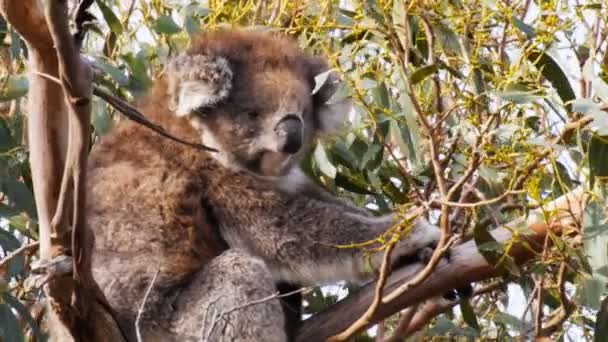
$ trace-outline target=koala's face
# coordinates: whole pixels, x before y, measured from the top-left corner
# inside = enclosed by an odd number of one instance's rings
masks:
[[[343,123],[349,108],[347,102],[327,106],[326,101],[336,89],[336,80],[333,74],[319,92],[312,94],[315,76],[326,69],[325,64],[318,59],[306,56],[291,43],[283,39],[257,33],[228,33],[224,32],[203,38],[202,45],[196,49],[173,59],[169,65],[169,87],[176,115],[189,117],[195,128],[199,130],[203,143],[218,150],[213,156],[226,167],[241,169],[262,176],[282,176],[301,160],[317,135],[333,130]]]

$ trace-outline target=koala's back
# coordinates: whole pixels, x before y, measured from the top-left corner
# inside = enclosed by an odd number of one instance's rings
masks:
[[[207,175],[212,173],[220,177],[222,171],[207,155],[199,150],[173,142],[133,123],[123,122],[94,146],[89,159],[87,191],[87,225],[93,232],[95,243],[93,254],[93,270],[95,278],[121,320],[133,321],[135,309],[140,306],[146,288],[158,270],[159,275],[153,286],[156,290],[148,300],[151,313],[155,304],[162,302],[163,298],[153,298],[170,292],[171,288],[186,280],[187,276],[201,267],[212,258],[222,252],[224,244],[206,212],[201,196],[205,193]],[[173,134],[193,142],[199,139],[187,121],[176,118],[167,111],[162,86],[157,86],[156,94],[152,94],[143,109],[153,122],[158,123]]]

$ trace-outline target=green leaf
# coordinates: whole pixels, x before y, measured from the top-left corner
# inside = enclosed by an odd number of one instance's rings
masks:
[[[4,85],[0,94],[0,102],[11,101],[19,98],[26,95],[29,87],[27,78],[24,76],[8,76],[7,80],[2,82]]]
[[[152,82],[148,74],[148,68],[146,64],[142,58],[134,57],[131,53],[126,54],[121,56],[121,57],[125,62],[128,66],[130,73],[128,89],[132,92],[137,94],[141,94],[145,93],[148,87]]]
[[[330,74],[331,74],[332,70],[330,69],[315,76],[314,78],[315,82],[315,86],[311,93],[313,95],[317,93],[323,86],[327,81]]]
[[[462,55],[462,51],[460,42],[458,37],[454,31],[449,27],[447,23],[442,22],[434,26],[440,44],[445,52],[454,55]]]
[[[114,34],[118,36],[123,33],[123,29],[122,25],[119,20],[110,7],[104,0],[96,1],[101,11],[104,18],[110,29]]]
[[[494,316],[493,321],[494,319],[494,322],[509,326],[513,328],[518,331],[522,331],[526,329],[528,326],[525,322],[514,316],[506,313],[501,312],[497,312]]]
[[[374,170],[379,166],[382,161],[383,150],[383,146],[376,144],[370,144],[367,151],[366,151],[361,160],[361,164],[360,168],[363,169]]]
[[[333,179],[336,177],[337,170],[335,166],[331,164],[328,158],[325,150],[322,144],[318,143],[313,153],[313,157],[318,166],[320,171],[327,176]]]
[[[334,144],[333,148],[329,151],[333,161],[344,166],[349,169],[353,170],[357,169],[358,162],[358,158],[350,151],[342,141],[339,141]]]
[[[29,325],[37,341],[41,341],[41,334],[38,325],[35,321],[31,315],[29,311],[19,300],[8,293],[5,293],[3,297],[4,301],[18,313],[20,317],[26,321]]]
[[[9,150],[15,147],[16,145],[6,122],[4,118],[0,117],[0,152],[8,151]]]
[[[0,340],[3,342],[22,342],[24,341],[18,321],[11,309],[6,303],[0,301]]]
[[[582,113],[586,114],[594,120],[590,123],[590,128],[595,131],[596,135],[608,135],[608,113],[602,110],[597,103],[593,102],[593,100],[588,98],[583,99],[578,99],[573,102],[573,111]]]
[[[600,299],[604,291],[605,284],[601,280],[594,278],[589,279],[585,279],[578,287],[576,297],[578,303],[582,305],[596,310],[599,309],[600,303]]]
[[[0,249],[6,252],[10,252],[20,247],[21,244],[13,234],[1,228],[0,229]],[[8,267],[8,274],[9,278],[18,275],[22,273],[24,269],[24,264],[25,260],[23,255],[19,255],[10,260]]]
[[[407,138],[402,128],[401,132],[403,137],[407,139],[406,141],[409,148],[410,154],[408,154],[408,159],[413,165],[414,170],[419,169],[422,165],[422,158],[421,147],[423,143],[422,136],[417,121],[417,116],[410,97],[407,92],[400,95],[399,100],[399,104],[402,109],[403,115],[405,118],[407,130]]]
[[[178,33],[182,30],[175,22],[171,16],[165,15],[160,17],[153,23],[152,27],[155,31],[162,34],[166,34],[170,35]]]
[[[527,24],[515,16],[512,16],[511,19],[514,25],[522,32],[526,35],[528,39],[533,39],[536,35],[535,29],[531,26]]]
[[[440,335],[444,335],[448,333],[455,333],[458,329],[458,327],[450,320],[443,316],[439,316],[441,317],[438,317],[435,323],[431,329],[429,331],[429,335],[434,336]]]
[[[194,2],[191,3],[184,7],[182,13],[187,16],[190,16],[205,17],[210,13],[209,9]]]
[[[591,83],[592,87],[596,94],[604,103],[608,103],[608,84],[600,77],[595,74],[593,68],[594,61],[593,58],[589,58],[584,64],[582,71],[583,79]]]
[[[117,82],[121,86],[126,86],[128,83],[128,78],[122,70],[113,65],[109,64],[98,58],[94,59],[94,66],[104,72],[111,76],[113,80]]]
[[[600,306],[600,309],[597,314],[596,319],[594,333],[594,342],[604,342],[608,341],[608,295],[603,300]]]
[[[10,38],[11,42],[10,53],[11,59],[15,60],[21,57],[21,53],[24,49],[23,47],[24,45],[22,40],[18,33],[12,28],[10,30]]]
[[[476,315],[469,301],[468,300],[464,300],[460,303],[460,307],[463,317],[463,319],[467,325],[479,332],[480,330]]]
[[[490,264],[495,265],[499,262],[501,256],[503,251],[502,245],[490,234],[486,228],[480,225],[476,225],[474,228],[474,240],[479,251],[482,255]]]
[[[4,41],[6,36],[8,33],[8,26],[6,20],[3,19],[5,18],[0,17],[0,41],[2,42]]]
[[[537,100],[542,99],[542,96],[537,95],[537,92],[531,91],[527,91],[512,90],[508,91],[496,92],[495,94],[499,97],[506,101],[512,102],[516,104],[523,104],[530,103]]]
[[[608,159],[608,136],[602,136],[595,134],[593,134],[589,142],[587,153],[589,163],[590,171],[590,179],[593,180],[597,177],[608,177],[608,162],[606,162]]]
[[[426,66],[420,68],[413,73],[410,78],[411,83],[414,85],[422,81],[428,77],[429,76],[433,74],[438,70],[439,70],[439,66],[438,64],[435,64]]]
[[[565,105],[568,111],[572,110],[570,102],[576,99],[574,91],[565,73],[555,60],[545,52],[538,50],[534,50],[528,54],[528,60],[534,64],[541,72],[544,77],[549,81],[556,90],[559,96]]]
[[[354,193],[363,194],[373,194],[373,192],[368,190],[365,180],[359,177],[352,177],[342,173],[338,172],[335,178],[335,185],[339,187]]]
[[[93,101],[93,108],[91,120],[96,134],[100,135],[104,135],[110,131],[113,126],[112,116],[110,114],[108,110],[108,106],[104,103],[100,101]]]
[[[184,20],[184,27],[187,33],[191,38],[200,32],[200,24],[199,20],[191,16],[187,16]]]
[[[377,86],[371,90],[371,93],[375,103],[380,107],[383,108],[389,108],[390,106],[390,102],[389,98],[388,91],[384,83],[385,82],[379,82]]]
[[[15,179],[8,179],[0,184],[0,189],[9,199],[10,203],[12,203],[14,207],[21,211],[25,212],[32,217],[36,217],[36,211],[35,206],[34,197],[32,193],[28,187],[22,182]]]
[[[593,280],[601,283],[603,288],[608,282],[608,278],[599,271],[603,267],[608,265],[608,225],[607,218],[604,211],[605,207],[605,203],[600,200],[593,200],[585,206],[583,218],[584,244],[584,251],[586,255],[586,260],[593,271]],[[596,296],[598,301],[601,293],[590,292],[594,288],[587,288],[585,292],[587,300],[592,301]]]

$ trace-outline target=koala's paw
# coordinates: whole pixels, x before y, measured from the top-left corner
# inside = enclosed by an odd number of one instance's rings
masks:
[[[417,254],[418,260],[425,264],[429,262],[434,252],[435,246],[428,246],[418,250]]]
[[[443,294],[443,298],[444,298],[451,301],[455,301],[459,299],[461,300],[465,300],[471,298],[473,294],[473,288],[471,284],[466,285],[466,286],[455,289]]]

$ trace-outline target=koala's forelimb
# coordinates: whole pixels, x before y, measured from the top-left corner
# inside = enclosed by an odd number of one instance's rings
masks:
[[[256,224],[241,224],[235,227],[224,227],[223,234],[230,246],[242,248],[260,257],[266,262],[276,279],[302,284],[310,284],[327,283],[342,280],[365,280],[373,274],[371,268],[378,269],[381,263],[382,253],[370,255],[364,248],[345,248],[345,246],[352,246],[376,240],[394,225],[398,223],[395,215],[387,215],[380,217],[370,217],[352,211],[352,206],[336,202],[330,203],[302,195],[298,196],[293,195],[284,201],[274,203],[273,215],[263,214],[252,207],[252,216],[256,217]],[[395,245],[394,259],[404,256],[414,254],[420,249],[433,244],[438,240],[439,230],[420,218],[414,222],[411,232]],[[247,240],[241,238],[247,236]]]

